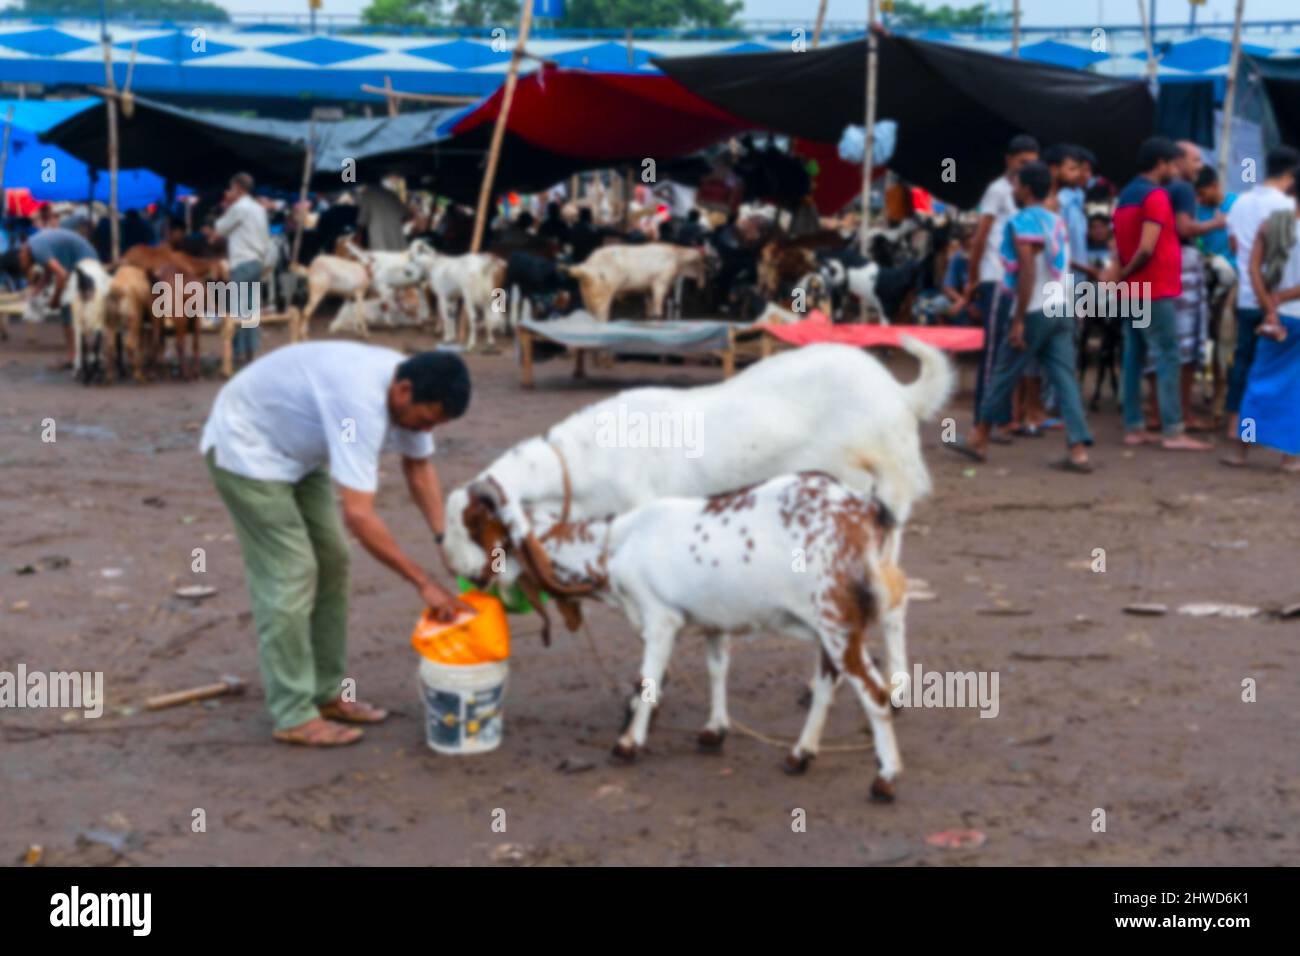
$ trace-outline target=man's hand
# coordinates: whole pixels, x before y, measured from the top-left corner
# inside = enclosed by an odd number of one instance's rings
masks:
[[[1026,346],[1024,338],[1024,322],[1023,317],[1013,321],[1009,331],[1008,340],[1010,345],[1017,350],[1023,350]]]
[[[430,579],[419,587],[420,598],[432,612],[435,619],[442,623],[450,623],[461,613],[467,611],[473,613],[474,609],[464,603]]]

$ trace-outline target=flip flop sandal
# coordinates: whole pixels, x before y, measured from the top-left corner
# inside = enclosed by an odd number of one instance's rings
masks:
[[[345,746],[358,742],[364,735],[361,730],[354,728],[340,728],[341,733],[336,736],[327,736],[324,730],[306,731],[300,729],[280,730],[273,732],[273,739],[278,742],[296,746],[315,747],[332,747]]]
[[[1014,435],[1022,437],[1039,438],[1043,437],[1043,431],[1039,426],[1027,425],[1016,427],[1012,432]]]
[[[1050,467],[1057,470],[1082,474],[1093,474],[1094,468],[1090,462],[1080,463],[1076,462],[1067,457],[1062,459],[1057,460],[1050,462]]]
[[[355,724],[379,724],[388,718],[389,712],[368,704],[357,702],[352,703],[347,711],[336,702],[332,702],[319,708],[319,712],[323,718],[340,723]]]
[[[953,452],[969,459],[982,463],[986,462],[986,457],[963,442],[945,443],[944,447]]]
[[[1004,434],[990,433],[988,441],[993,444],[1004,445],[1011,445],[1015,442],[1012,437]]]

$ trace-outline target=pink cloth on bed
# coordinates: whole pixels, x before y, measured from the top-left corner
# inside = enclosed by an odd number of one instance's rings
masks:
[[[984,329],[949,326],[926,326],[886,325],[856,323],[833,325],[810,318],[795,324],[779,325],[765,324],[761,326],[764,330],[787,343],[800,346],[817,343],[845,344],[860,347],[897,347],[902,336],[907,335],[944,350],[953,352],[978,351],[983,347]]]

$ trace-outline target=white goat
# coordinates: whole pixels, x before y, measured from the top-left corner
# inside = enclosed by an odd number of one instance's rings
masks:
[[[943,352],[906,336],[901,346],[920,361],[920,377],[903,386],[870,354],[848,346],[820,344],[782,353],[755,364],[730,381],[688,389],[642,388],[626,391],[574,413],[543,436],[523,441],[498,458],[476,480],[492,479],[515,502],[585,517],[619,514],[664,496],[707,496],[797,471],[822,470],[860,492],[873,494],[905,525],[915,502],[930,491],[930,478],[921,453],[918,424],[941,410],[954,385],[954,372]],[[488,557],[466,524],[469,491],[462,486],[448,496],[445,552],[451,568],[463,576],[478,574]],[[883,614],[889,674],[907,673],[903,605]],[[892,560],[898,561],[902,529],[891,536]],[[507,578],[519,572],[507,562]]]
[[[582,264],[568,268],[569,274],[578,279],[584,306],[599,321],[608,321],[613,302],[620,295],[639,292],[649,294],[648,314],[651,319],[663,319],[666,300],[682,278],[690,278],[703,288],[707,280],[704,253],[698,249],[662,243],[648,243],[637,245],[618,245],[604,246],[592,252]]]
[[[423,242],[415,241],[412,245],[413,256],[426,268],[430,289],[436,298],[442,324],[444,344],[461,340],[469,350],[477,345],[478,319],[482,314],[487,346],[494,347],[494,332],[509,330],[508,302],[504,291],[506,263],[496,255],[481,253],[452,256],[439,253]],[[466,312],[468,328],[464,336],[459,335],[457,320],[462,304]]]
[[[727,734],[726,686],[730,635],[770,629],[817,645],[812,707],[799,740],[786,759],[787,771],[802,772],[817,752],[836,684],[841,677],[852,686],[870,721],[880,770],[870,790],[875,800],[893,800],[895,780],[902,768],[891,719],[889,686],[866,651],[865,632],[887,608],[902,608],[906,581],[891,557],[892,516],[882,504],[863,498],[823,472],[806,472],[772,479],[762,484],[707,498],[662,498],[619,516],[558,523],[549,518],[535,523],[533,513],[515,503],[491,479],[471,485],[469,518],[482,543],[500,546],[523,564],[530,598],[543,586],[559,599],[570,622],[580,614],[573,597],[592,597],[618,608],[640,632],[645,644],[632,718],[614,748],[615,755],[630,761],[644,745],[676,637],[686,627],[707,635],[711,701],[709,720],[697,739],[702,750],[717,751]],[[492,574],[490,563],[475,576],[482,585]],[[795,569],[791,555],[804,554],[804,565]]]

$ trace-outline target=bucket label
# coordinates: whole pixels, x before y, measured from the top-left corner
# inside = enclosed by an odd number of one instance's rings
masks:
[[[439,691],[425,686],[424,691],[426,706],[427,732],[430,743],[452,749],[458,748],[461,743],[461,722],[460,717],[461,699],[458,694]]]
[[[467,742],[473,741],[482,746],[495,746],[499,741],[502,733],[501,704],[504,688],[503,684],[486,691],[478,691],[466,697],[465,704],[465,733]]]
[[[499,744],[503,731],[503,699],[506,685],[504,681],[495,687],[461,693],[433,688],[422,682],[422,690],[425,706],[427,739],[430,745],[452,752],[462,750],[475,751],[492,749]]]

